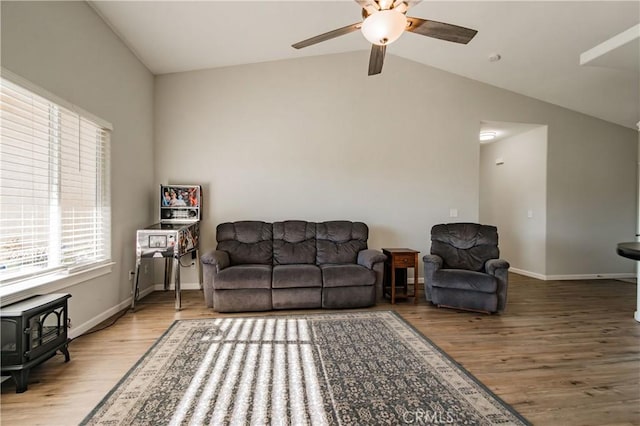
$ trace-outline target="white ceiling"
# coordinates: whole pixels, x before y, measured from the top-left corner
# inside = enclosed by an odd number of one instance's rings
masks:
[[[582,1],[554,2],[529,1],[467,2],[450,1],[436,2],[425,0],[409,10],[408,15],[460,25],[478,30],[478,35],[466,46],[407,33],[388,47],[387,54],[395,55],[633,128],[640,119],[640,73],[632,67],[619,67],[599,60],[596,65],[580,65],[580,55],[640,22],[640,1]],[[300,50],[292,49],[291,44],[321,33],[361,21],[360,8],[354,1],[235,1],[98,1],[90,3],[147,67],[155,74],[160,74],[371,49],[360,33],[356,32]],[[487,58],[494,53],[501,54],[502,60],[490,63]],[[367,78],[367,63],[362,63],[362,78]]]

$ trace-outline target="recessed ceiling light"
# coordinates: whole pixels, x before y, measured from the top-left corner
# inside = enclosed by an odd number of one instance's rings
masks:
[[[479,137],[480,141],[486,141],[495,139],[495,138],[497,135],[497,133],[493,131],[481,131]]]

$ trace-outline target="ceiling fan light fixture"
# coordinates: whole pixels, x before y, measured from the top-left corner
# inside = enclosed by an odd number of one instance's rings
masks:
[[[372,14],[367,17],[362,24],[361,30],[364,37],[370,42],[377,45],[386,45],[391,43],[398,39],[404,31],[407,25],[407,20],[405,15],[395,10],[382,10]]]
[[[497,132],[493,131],[482,131],[481,133],[480,131],[479,137],[480,141],[487,141],[495,139],[497,136]]]

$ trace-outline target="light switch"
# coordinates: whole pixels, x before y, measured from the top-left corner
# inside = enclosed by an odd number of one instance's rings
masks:
[[[450,217],[454,218],[458,217],[458,212],[457,208],[451,208],[450,211]]]
[[[533,218],[533,210],[529,209],[527,212],[527,217],[529,218]]]

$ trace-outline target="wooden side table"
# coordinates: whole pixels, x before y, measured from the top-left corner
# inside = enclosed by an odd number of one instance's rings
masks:
[[[390,286],[391,304],[395,304],[396,298],[414,297],[414,304],[418,304],[418,254],[421,252],[407,248],[383,248],[382,251],[387,257],[385,264],[385,280],[384,287]],[[407,271],[408,268],[414,268],[414,277],[413,294],[408,294]],[[396,293],[397,284],[401,284],[404,288],[404,294],[399,297]],[[401,283],[396,282],[400,275]]]

